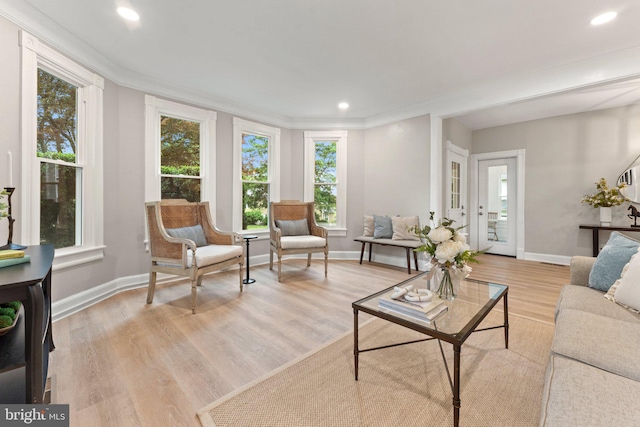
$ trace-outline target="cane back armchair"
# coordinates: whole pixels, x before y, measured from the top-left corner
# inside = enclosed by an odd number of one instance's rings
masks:
[[[195,315],[197,286],[201,286],[203,275],[237,264],[239,265],[239,284],[241,293],[243,289],[242,274],[242,267],[244,263],[244,253],[241,236],[236,233],[219,231],[215,226],[211,218],[208,202],[194,203],[183,200],[164,200],[146,203],[146,208],[151,258],[147,303],[151,304],[154,297],[157,272],[190,277],[191,283],[191,301],[192,311]]]
[[[311,258],[313,253],[324,253],[325,278],[327,276],[328,260],[328,234],[327,229],[318,225],[315,220],[313,202],[302,202],[294,200],[287,200],[279,202],[271,202],[270,207],[270,249],[269,268],[273,270],[273,256],[276,252],[278,259],[278,280],[281,281],[281,263],[283,255],[300,254],[307,253],[307,266],[310,266]]]

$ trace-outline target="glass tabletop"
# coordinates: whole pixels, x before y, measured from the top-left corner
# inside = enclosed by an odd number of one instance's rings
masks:
[[[428,334],[446,335],[460,339],[465,339],[496,304],[501,297],[507,293],[509,286],[471,279],[462,280],[455,300],[442,300],[447,307],[447,312],[430,322],[411,316],[404,315],[394,310],[390,310],[379,306],[380,297],[389,297],[396,286],[405,287],[412,284],[415,289],[429,289],[428,273],[424,273],[352,303],[353,309],[357,309]]]

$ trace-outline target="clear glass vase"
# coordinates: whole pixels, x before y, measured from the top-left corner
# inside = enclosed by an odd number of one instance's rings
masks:
[[[442,267],[436,267],[432,280],[432,289],[439,298],[447,300],[453,300],[456,296],[458,291],[461,278],[460,275],[448,267],[440,266]]]

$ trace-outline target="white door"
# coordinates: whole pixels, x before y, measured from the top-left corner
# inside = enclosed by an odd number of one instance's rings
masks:
[[[478,235],[479,249],[486,249],[487,253],[512,256],[516,256],[516,223],[517,195],[517,163],[516,158],[502,158],[504,159],[480,160],[478,164]]]
[[[446,217],[455,221],[453,225],[455,228],[467,225],[467,163],[468,151],[458,148],[449,141],[447,142],[446,163],[446,180],[445,185],[446,190],[445,195]]]

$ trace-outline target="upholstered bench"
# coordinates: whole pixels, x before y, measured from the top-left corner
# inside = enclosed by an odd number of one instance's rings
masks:
[[[386,246],[404,248],[406,253],[408,274],[411,274],[411,257],[410,252],[413,252],[415,270],[418,271],[417,253],[413,250],[422,247],[423,243],[416,234],[410,231],[414,227],[419,227],[419,220],[417,216],[407,217],[389,217],[373,215],[364,217],[364,235],[354,239],[354,241],[362,243],[360,258],[360,264],[362,264],[366,244],[370,245],[368,249],[369,255],[368,259],[371,263],[373,245]]]

